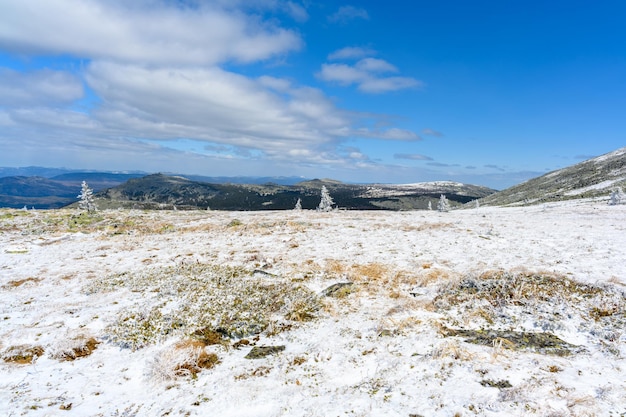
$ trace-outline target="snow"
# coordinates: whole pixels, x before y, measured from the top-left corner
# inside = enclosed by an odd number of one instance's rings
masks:
[[[597,190],[601,190],[612,187],[617,181],[618,183],[621,179],[617,178],[617,179],[602,181],[602,182],[585,187],[564,192],[564,195],[577,195],[585,193],[589,191]]]
[[[542,309],[530,315],[514,304],[509,310],[516,330],[535,329],[538,322],[555,325],[555,335],[585,350],[565,357],[503,347],[470,344],[457,337],[443,337],[440,325],[477,328],[479,324],[457,305],[448,310],[435,309],[433,300],[448,285],[490,271],[549,274],[610,289],[617,304],[626,286],[626,206],[609,206],[604,202],[581,200],[526,207],[502,208],[488,207],[457,211],[369,212],[345,211],[324,213],[313,211],[231,212],[201,211],[103,211],[94,226],[68,227],[76,212],[67,210],[22,212],[0,209],[0,353],[5,357],[11,346],[40,345],[46,351],[29,365],[0,360],[0,414],[10,416],[153,416],[176,415],[205,416],[429,416],[624,415],[626,411],[626,338],[623,327],[611,329],[577,311],[584,303],[567,307],[565,299],[552,307],[559,319],[547,322]],[[285,345],[284,352],[260,359],[244,359],[250,349],[211,345],[205,349],[218,355],[221,362],[194,377],[158,378],[157,365],[184,337],[177,334],[134,351],[119,347],[105,336],[123,310],[153,303],[174,287],[151,293],[122,285],[97,292],[93,284],[117,276],[130,280],[149,271],[194,264],[207,264],[265,271],[273,275],[254,274],[254,279],[300,284],[317,293],[337,282],[354,281],[356,290],[342,298],[326,298],[315,320],[296,322],[282,331],[260,333],[257,345]],[[91,336],[101,342],[90,355],[63,362],[53,353],[71,348],[71,341]],[[510,388],[487,387],[485,380],[510,382]],[[181,300],[174,299],[163,312],[175,309]],[[603,332],[614,332],[608,339],[597,336]]]

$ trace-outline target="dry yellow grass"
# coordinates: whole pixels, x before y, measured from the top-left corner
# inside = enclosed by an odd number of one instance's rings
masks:
[[[200,341],[191,339],[187,339],[177,343],[162,352],[157,356],[152,364],[152,376],[156,379],[162,381],[167,381],[182,377],[187,377],[196,378],[198,373],[203,370],[212,368],[220,362],[217,354],[206,352],[204,343]]]
[[[174,367],[174,371],[177,376],[184,376],[189,375],[194,377],[203,369],[209,369],[215,366],[219,361],[217,354],[205,352],[204,343],[196,340],[188,339],[178,343],[173,347],[177,350],[183,351],[184,350],[193,352],[194,354],[189,357],[193,360],[182,361]]]
[[[36,283],[40,282],[42,279],[38,278],[30,277],[25,279],[17,280],[12,280],[8,282],[2,287],[5,288],[18,287],[24,284],[29,282]]]
[[[99,343],[95,338],[81,335],[62,342],[60,346],[57,347],[56,351],[53,351],[50,356],[54,359],[62,361],[71,361],[91,355],[96,350]]]
[[[6,362],[20,364],[30,364],[39,357],[43,355],[45,351],[43,347],[38,345],[16,345],[8,348],[2,355],[2,359]]]
[[[475,355],[457,341],[455,340],[446,340],[441,343],[432,351],[431,356],[436,359],[451,359],[463,361],[470,361],[474,359]]]

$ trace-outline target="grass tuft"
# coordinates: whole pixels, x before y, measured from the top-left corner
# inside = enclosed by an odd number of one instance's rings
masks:
[[[61,361],[71,361],[91,355],[96,350],[99,343],[95,338],[82,335],[64,341],[51,352],[50,357]]]
[[[198,374],[203,370],[212,368],[219,363],[219,357],[214,353],[206,352],[204,343],[191,339],[181,341],[166,349],[156,356],[151,367],[151,375],[155,380],[164,382],[183,377],[187,377],[196,378]]]
[[[8,348],[2,355],[2,360],[6,362],[12,363],[23,364],[29,364],[33,363],[36,359],[44,354],[44,347],[37,345],[16,345]]]

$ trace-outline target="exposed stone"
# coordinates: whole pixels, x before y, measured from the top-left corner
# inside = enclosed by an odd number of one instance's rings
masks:
[[[320,294],[324,296],[335,297],[340,297],[345,295],[350,292],[353,284],[352,282],[339,282],[341,283],[336,283],[323,290]]]
[[[566,356],[584,351],[584,348],[565,342],[553,334],[545,332],[531,332],[483,329],[475,330],[457,329],[453,329],[442,327],[440,331],[445,336],[456,336],[464,338],[465,342],[482,345],[492,346],[498,345],[504,348],[515,350],[523,350],[527,349],[542,354],[550,354],[560,356]]]
[[[249,353],[244,357],[247,359],[258,359],[263,358],[270,355],[276,354],[280,352],[285,350],[285,345],[279,345],[277,346],[257,346],[253,347]]]

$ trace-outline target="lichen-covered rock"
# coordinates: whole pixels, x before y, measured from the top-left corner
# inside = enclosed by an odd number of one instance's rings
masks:
[[[285,345],[279,345],[277,346],[257,346],[253,347],[249,353],[244,357],[247,359],[258,359],[263,358],[270,355],[273,355],[285,350]]]
[[[560,356],[566,356],[583,351],[585,349],[580,347],[566,342],[551,333],[543,332],[531,332],[484,329],[475,330],[459,329],[452,329],[443,327],[440,332],[445,336],[455,336],[464,338],[465,342],[482,345],[491,346],[499,346],[514,350],[529,350],[544,354],[550,354]]]
[[[321,295],[329,297],[339,297],[344,296],[351,292],[351,289],[354,283],[350,282],[339,282],[341,283],[336,283],[323,290],[321,293]]]

